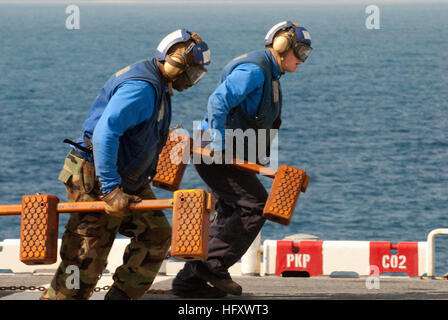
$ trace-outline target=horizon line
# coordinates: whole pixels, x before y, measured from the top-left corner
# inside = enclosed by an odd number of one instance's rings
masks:
[[[255,3],[258,5],[263,4],[261,5],[270,4],[275,5],[283,3],[288,4],[294,3],[298,5],[323,4],[356,4],[360,5],[371,4],[418,4],[443,3],[447,4],[446,0],[364,0],[303,0],[299,1],[295,0],[279,0],[272,4],[272,0],[0,0],[0,4],[79,4],[184,4],[188,1],[188,4],[247,4]]]

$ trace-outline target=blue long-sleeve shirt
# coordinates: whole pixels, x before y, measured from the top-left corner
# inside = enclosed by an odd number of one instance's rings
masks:
[[[110,100],[103,113],[98,121],[93,133],[92,141],[94,154],[94,161],[96,174],[102,185],[102,190],[104,194],[108,193],[121,183],[121,178],[117,170],[117,163],[119,144],[119,138],[128,130],[150,118],[154,110],[155,98],[155,91],[151,84],[144,81],[133,80],[129,80],[120,85]]]
[[[239,105],[252,117],[256,116],[263,93],[264,79],[264,75],[262,69],[253,63],[243,63],[236,67],[217,88],[209,98],[207,108],[206,118],[201,121],[199,130],[213,129],[211,133],[211,148],[216,151],[225,149],[225,132],[226,120],[228,115],[232,109]],[[271,53],[271,58],[274,68],[274,77],[280,77],[280,71]]]

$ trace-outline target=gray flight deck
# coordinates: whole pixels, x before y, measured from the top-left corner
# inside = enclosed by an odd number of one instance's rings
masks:
[[[387,300],[448,300],[448,281],[443,278],[429,279],[402,277],[381,277],[377,278],[359,277],[331,277],[323,276],[304,278],[299,277],[255,276],[233,276],[234,280],[243,286],[243,296],[233,296],[229,295],[222,299],[235,300],[262,300],[266,299],[273,300],[299,300],[304,299],[323,300],[370,300],[374,299]],[[47,287],[52,279],[52,275],[14,274],[0,274],[0,287],[25,286]],[[151,292],[144,295],[143,300],[161,300],[182,299],[167,292],[171,287],[173,276],[161,276],[157,277],[152,287]],[[37,300],[41,293],[37,291],[4,290],[4,287],[0,292],[0,300]],[[104,275],[97,285],[101,287],[112,284],[111,275]],[[90,300],[103,300],[106,291],[94,292]]]

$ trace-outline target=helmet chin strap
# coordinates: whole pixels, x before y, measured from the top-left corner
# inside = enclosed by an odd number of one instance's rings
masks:
[[[168,91],[170,96],[173,96],[173,85],[172,87],[173,82],[171,81],[169,81],[168,84]]]
[[[279,55],[276,51],[271,48],[273,47],[268,47],[268,49],[272,54],[276,63],[280,70],[282,75],[285,74],[285,71],[282,65],[282,62],[284,58]]]

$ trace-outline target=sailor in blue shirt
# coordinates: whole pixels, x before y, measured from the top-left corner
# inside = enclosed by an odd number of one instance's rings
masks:
[[[207,71],[203,66],[210,63],[210,53],[207,45],[200,36],[185,29],[179,29],[166,36],[159,44],[154,58],[137,62],[118,71],[110,77],[93,102],[83,126],[82,136],[74,141],[64,140],[74,146],[66,158],[59,179],[66,185],[68,201],[105,201],[105,213],[92,212],[71,214],[62,238],[61,255],[62,261],[49,288],[43,294],[41,299],[89,299],[100,276],[106,267],[108,254],[113,244],[117,232],[132,238],[125,251],[122,265],[116,269],[113,277],[114,282],[105,298],[109,300],[126,299],[139,299],[150,287],[170,247],[171,227],[162,211],[131,211],[129,207],[131,203],[155,197],[148,183],[155,174],[159,155],[167,139],[171,118],[171,103],[172,89],[183,91],[198,83]],[[68,287],[66,268],[73,264],[79,268],[79,288]]]
[[[236,158],[252,159],[261,164],[267,163],[259,154],[269,157],[271,139],[274,135],[266,134],[266,141],[262,141],[259,135],[255,144],[246,143],[242,146],[237,145],[238,141],[230,139],[225,135],[227,129],[252,129],[258,132],[262,129],[271,130],[279,130],[281,122],[282,97],[279,77],[286,72],[295,72],[298,66],[306,60],[312,49],[310,35],[306,29],[289,21],[284,21],[272,27],[265,37],[265,50],[253,51],[238,57],[229,62],[222,71],[221,82],[209,98],[206,113],[200,125],[203,139],[208,133],[211,148],[216,155],[236,154]],[[172,282],[172,290],[175,295],[188,298],[201,298],[223,297],[228,294],[242,295],[242,287],[231,279],[228,269],[241,258],[260,231],[265,221],[262,214],[268,194],[255,174],[243,171],[230,164],[207,163],[195,164],[196,170],[216,199],[216,218],[209,228],[208,260],[202,261],[188,262]],[[244,151],[238,154],[238,147]],[[264,152],[258,153],[259,148]]]
[[[255,64],[250,62],[239,64],[218,87],[209,98],[206,115],[200,124],[200,130],[214,129],[211,135],[211,149],[215,151],[220,151],[225,149],[225,138],[226,120],[233,107],[240,105],[243,110],[253,119],[257,116],[258,107],[263,96],[264,76],[262,69]],[[275,62],[273,55],[269,51],[268,55],[271,60],[273,68],[273,79],[278,80],[281,75],[280,69]]]
[[[92,144],[94,147],[92,157],[92,163],[95,158],[95,171],[100,180],[103,194],[108,194],[118,186],[121,185],[121,178],[116,168],[116,164],[118,159],[119,139],[127,130],[133,128],[151,118],[154,111],[154,103],[147,103],[150,101],[155,101],[155,93],[152,85],[147,82],[139,80],[129,80],[119,85],[97,123],[92,138]]]

